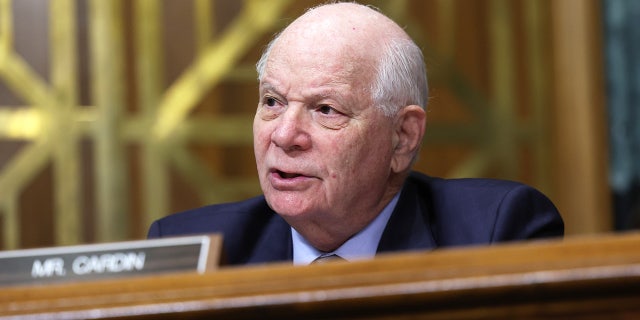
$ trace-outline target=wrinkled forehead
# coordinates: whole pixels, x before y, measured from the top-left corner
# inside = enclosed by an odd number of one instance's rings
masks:
[[[350,43],[339,44],[334,41],[307,41],[294,38],[289,39],[283,38],[281,42],[275,47],[268,58],[263,79],[261,79],[261,85],[266,81],[277,85],[282,90],[290,90],[304,92],[311,90],[326,90],[349,91],[353,94],[366,96],[370,96],[369,92],[373,78],[377,69],[376,62],[371,56],[363,56],[356,46]]]

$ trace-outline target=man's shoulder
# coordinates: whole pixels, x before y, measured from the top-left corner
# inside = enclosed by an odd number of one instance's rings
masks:
[[[515,181],[485,178],[466,178],[448,179],[429,176],[418,172],[412,172],[408,179],[408,183],[414,185],[422,197],[430,200],[435,206],[442,205],[466,206],[473,204],[479,204],[500,201],[506,198],[524,195],[528,195],[538,200],[545,202],[549,201],[547,197],[538,190],[528,185]]]
[[[263,196],[259,196],[242,201],[209,205],[176,213],[170,215],[157,220],[152,225],[149,231],[149,237],[163,237],[175,235],[196,234],[211,233],[220,232],[227,233],[232,230],[245,227],[250,228],[256,221],[264,221],[270,217],[272,213]]]
[[[469,206],[498,205],[503,204],[503,201],[513,198],[528,198],[529,201],[541,202],[552,205],[550,200],[540,191],[526,184],[514,181],[506,180],[483,178],[469,178],[447,179],[429,176],[415,171],[408,176],[407,183],[414,186],[420,197],[427,199],[435,206],[446,206],[465,207]]]
[[[523,183],[506,180],[479,178],[449,179],[431,177],[417,172],[412,172],[405,187],[411,186],[412,191],[428,210],[431,221],[443,239],[450,239],[452,243],[473,243],[488,242],[562,235],[564,229],[561,216],[554,205],[548,197],[536,189]]]
[[[505,191],[520,188],[531,189],[531,187],[519,182],[507,180],[484,178],[460,178],[448,179],[430,176],[416,171],[412,171],[408,179],[409,182],[417,184],[421,188],[425,188],[432,192],[438,193],[455,192],[467,193],[469,189],[474,190],[486,190],[494,192],[497,191]]]
[[[199,234],[221,234],[223,238],[223,250],[226,264],[243,264],[282,261],[290,259],[290,238],[289,227],[283,219],[270,209],[262,195],[244,201],[212,205],[173,214],[156,221],[149,227],[148,238],[166,237]]]

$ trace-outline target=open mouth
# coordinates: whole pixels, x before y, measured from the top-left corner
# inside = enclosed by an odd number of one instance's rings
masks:
[[[302,176],[301,174],[284,172],[279,170],[276,171],[276,172],[281,178],[286,179],[291,179]]]

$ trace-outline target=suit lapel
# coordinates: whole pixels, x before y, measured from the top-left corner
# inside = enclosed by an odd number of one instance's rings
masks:
[[[281,217],[271,210],[269,208],[269,212],[264,214],[271,215],[263,231],[246,263],[248,264],[290,261],[292,260],[292,252],[293,250],[290,227]]]
[[[436,248],[437,244],[429,222],[429,212],[427,203],[427,199],[422,199],[414,182],[409,177],[402,190],[398,203],[389,220],[381,238],[378,248],[378,253],[396,251],[427,250]]]

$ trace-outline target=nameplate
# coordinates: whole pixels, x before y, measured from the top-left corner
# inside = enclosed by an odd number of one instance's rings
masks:
[[[0,252],[0,286],[42,284],[139,276],[175,272],[192,272],[202,273],[217,268],[220,258],[222,237],[218,235],[209,235],[205,236],[195,236],[119,242],[100,244],[19,250]]]

